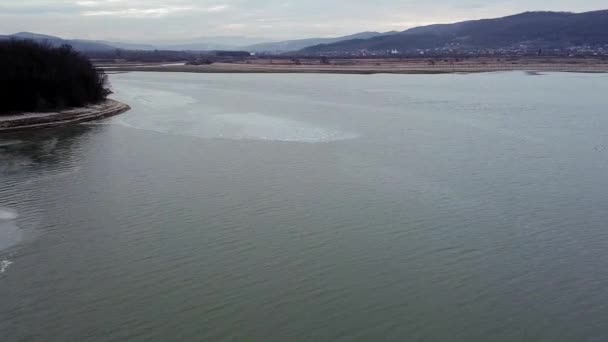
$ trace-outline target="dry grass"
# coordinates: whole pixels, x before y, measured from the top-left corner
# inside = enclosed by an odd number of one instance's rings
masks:
[[[210,73],[325,73],[348,74],[374,74],[378,73],[409,74],[466,73],[505,71],[512,71],[516,70],[536,72],[608,72],[608,61],[600,58],[488,58],[463,59],[336,59],[330,60],[330,64],[321,64],[319,60],[301,60],[297,63],[288,59],[251,59],[246,61],[234,63],[217,63],[210,65],[191,66],[187,65],[174,65],[166,66],[150,64],[146,65],[112,64],[108,71],[117,72],[134,71],[175,72]]]

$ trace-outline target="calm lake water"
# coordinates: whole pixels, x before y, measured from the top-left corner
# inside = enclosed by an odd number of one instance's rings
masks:
[[[116,98],[131,104],[133,111],[110,120],[59,129],[0,136],[0,341],[583,341],[608,341],[608,75],[499,73],[468,75],[260,75],[128,73],[111,76]]]

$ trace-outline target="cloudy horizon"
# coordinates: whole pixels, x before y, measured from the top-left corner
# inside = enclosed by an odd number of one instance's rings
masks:
[[[579,1],[575,4],[570,0],[509,0],[505,1],[445,0],[438,3],[415,0],[379,0],[373,3],[360,0],[334,0],[331,4],[325,1],[311,0],[299,2],[279,0],[221,0],[215,1],[197,0],[4,0],[0,7],[0,35],[24,31],[60,36],[66,38],[97,39],[146,42],[180,40],[198,37],[227,36],[257,37],[268,40],[291,39],[314,37],[335,37],[363,31],[398,31],[417,26],[503,16],[527,11],[540,10],[581,12],[604,9],[608,6],[597,0]]]

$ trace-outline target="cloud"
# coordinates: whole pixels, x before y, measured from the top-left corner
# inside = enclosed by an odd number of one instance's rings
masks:
[[[132,8],[117,10],[101,10],[83,11],[81,15],[88,16],[110,16],[128,18],[159,18],[176,13],[188,11],[193,9],[190,7],[162,7],[160,8],[144,8],[140,9],[136,8]]]
[[[205,8],[204,11],[209,12],[220,12],[225,10],[228,9],[229,6],[224,4],[222,5],[217,5]]]
[[[262,37],[274,40],[313,37],[339,36],[364,31],[378,31],[403,30],[413,26],[430,23],[442,23],[501,16],[530,10],[585,11],[606,8],[605,0],[442,0],[433,2],[426,0],[310,0],[301,1],[285,0],[0,0],[0,34],[24,31],[38,32],[70,38],[125,39],[136,41],[185,39],[194,37],[233,34]]]
[[[101,2],[99,1],[78,1],[75,3],[79,6],[84,7],[96,7],[101,5]]]
[[[226,4],[216,4],[208,6],[196,6],[191,4],[191,2],[181,1],[134,1],[112,0],[81,0],[74,3],[78,6],[84,8],[81,13],[84,16],[89,17],[102,16],[126,18],[161,18],[182,13],[191,13],[195,12],[202,13],[216,13],[224,11],[230,7]]]

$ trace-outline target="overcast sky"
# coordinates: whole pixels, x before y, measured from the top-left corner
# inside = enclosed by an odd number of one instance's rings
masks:
[[[70,38],[76,38],[145,41],[180,39],[193,37],[227,35],[263,37],[274,39],[339,36],[364,31],[379,31],[402,30],[413,26],[501,16],[532,10],[573,11],[577,12],[608,8],[607,0],[303,0],[299,1],[285,0],[0,0],[0,32],[4,34],[25,31],[50,34]]]

